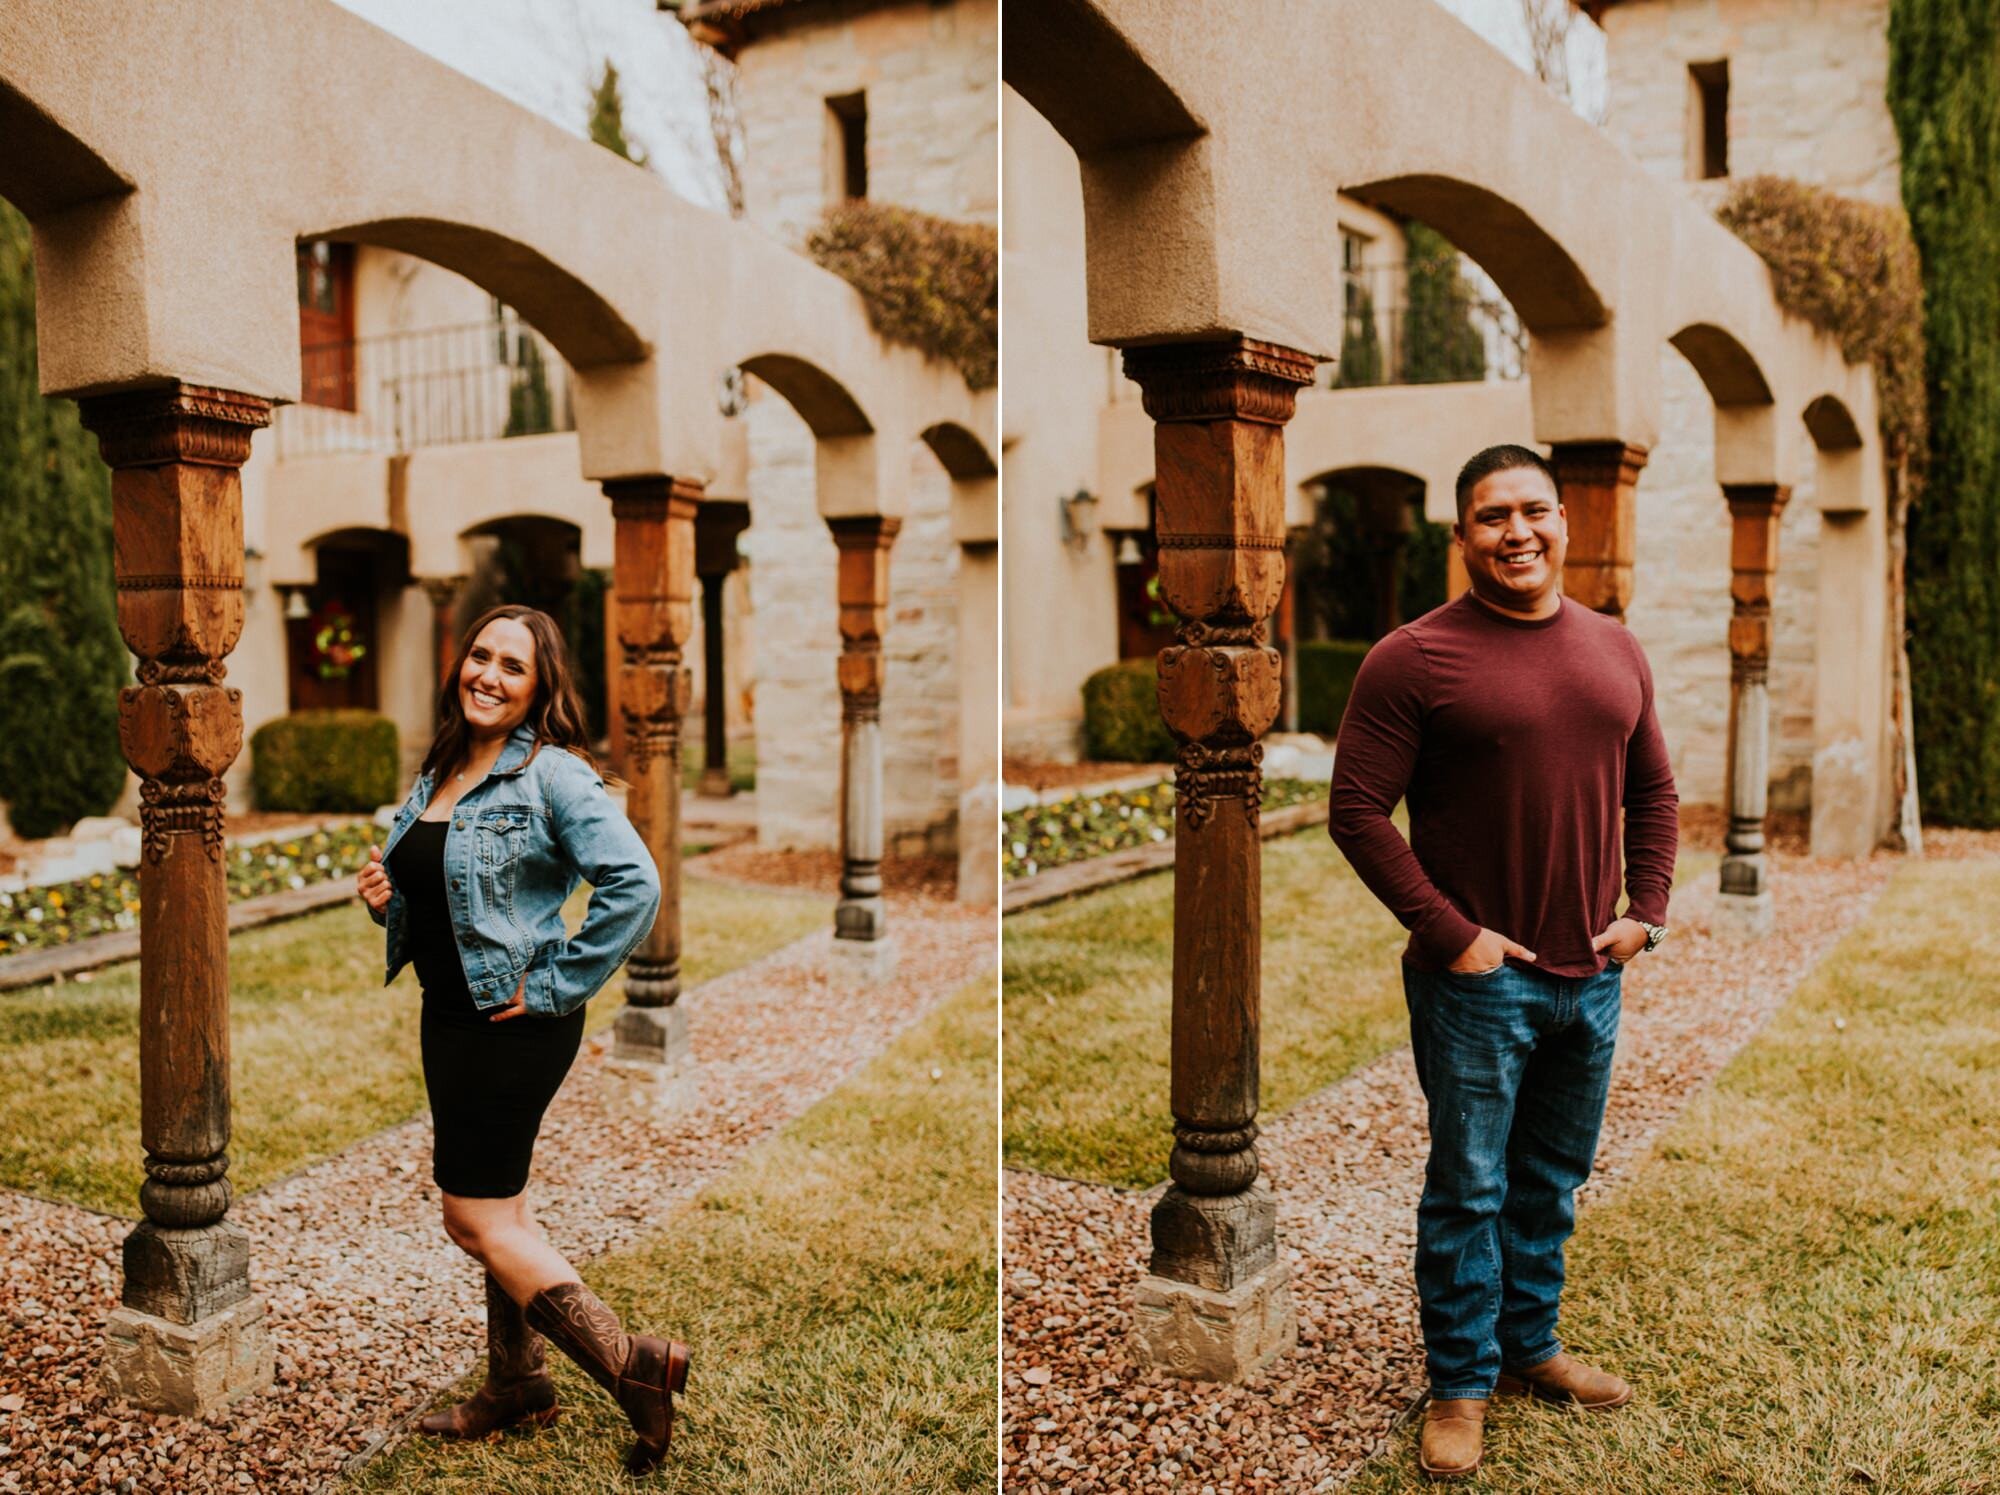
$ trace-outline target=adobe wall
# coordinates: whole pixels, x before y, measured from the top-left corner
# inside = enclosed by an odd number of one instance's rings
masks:
[[[1689,64],[1727,58],[1730,66],[1729,162],[1732,178],[1774,172],[1876,202],[1899,203],[1899,147],[1886,104],[1887,0],[1635,0],[1604,12],[1609,81],[1606,132],[1656,177],[1688,182]],[[1714,477],[1713,405],[1694,370],[1672,348],[1661,348],[1662,432],[1639,485],[1640,544],[1630,622],[1653,662],[1662,718],[1685,801],[1719,803],[1723,794],[1727,703],[1728,521]],[[1818,533],[1808,453],[1782,527],[1770,684],[1772,707],[1771,804],[1776,810],[1804,810],[1811,799]],[[1727,179],[1687,184],[1711,208],[1727,195]]]
[[[745,216],[789,245],[801,245],[828,205],[828,98],[866,91],[869,198],[962,221],[996,222],[997,6],[990,0],[877,7],[829,20],[811,15],[755,39],[738,55],[738,99],[745,132]],[[758,617],[758,837],[766,845],[831,847],[838,840],[838,640],[833,597],[834,545],[815,505],[813,435],[784,402],[766,390],[750,406],[752,546],[751,608]],[[958,800],[957,545],[950,530],[950,480],[928,451],[914,451],[903,526],[890,553],[891,604],[885,637],[884,743],[885,827],[891,852],[951,849]]]

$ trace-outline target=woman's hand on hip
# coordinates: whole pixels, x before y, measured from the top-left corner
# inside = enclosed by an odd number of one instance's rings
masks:
[[[525,993],[526,977],[525,973],[520,984],[507,1006],[492,1014],[490,1021],[498,1022],[521,1016],[526,1012]]]
[[[384,866],[379,846],[371,845],[369,862],[358,872],[356,883],[357,891],[372,911],[382,912],[391,900],[393,890]]]

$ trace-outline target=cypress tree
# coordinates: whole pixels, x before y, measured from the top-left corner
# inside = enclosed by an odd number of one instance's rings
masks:
[[[116,627],[109,474],[70,401],[42,399],[37,380],[33,267],[29,225],[12,207],[0,202],[0,792],[17,833],[31,838],[59,833],[80,817],[106,813],[124,787],[126,771],[117,740],[117,692],[127,677],[127,655]]]
[[[641,166],[647,165],[647,156],[633,147],[625,136],[622,119],[622,94],[618,71],[613,63],[607,58],[601,79],[592,92],[591,111],[588,123],[588,133],[591,140],[627,160]]]
[[[1475,381],[1484,379],[1486,367],[1484,338],[1473,321],[1474,295],[1460,271],[1458,252],[1444,236],[1421,222],[1406,223],[1407,302],[1403,330],[1402,382],[1412,384]]]
[[[1992,5],[1953,0],[1892,0],[1888,102],[1900,139],[1902,196],[1923,265],[1926,399],[1929,412],[1928,474],[1923,497],[1910,512],[1905,576],[1919,784],[1925,817],[1947,823],[2000,826],[2000,274],[2000,68],[2000,20]]]

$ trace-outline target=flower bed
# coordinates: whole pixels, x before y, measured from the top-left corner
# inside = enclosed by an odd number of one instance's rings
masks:
[[[137,869],[121,868],[114,872],[0,895],[0,957],[27,950],[59,946],[94,935],[137,927],[140,907]],[[337,829],[228,848],[226,855],[228,891],[232,901],[352,875],[367,861],[370,845],[380,840],[382,830],[369,822]]]
[[[1167,839],[1174,832],[1174,791],[1171,782],[1164,781],[1143,789],[1100,793],[1082,793],[1059,801],[1010,812],[1003,817],[1002,875],[1011,879],[1066,864]],[[1272,810],[1327,797],[1328,787],[1324,780],[1268,779],[1263,784],[1263,808]]]

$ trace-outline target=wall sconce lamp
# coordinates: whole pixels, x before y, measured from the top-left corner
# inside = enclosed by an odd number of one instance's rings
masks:
[[[264,583],[265,555],[262,550],[254,546],[246,545],[244,553],[244,584],[243,589],[246,600],[253,597]]]
[[[1099,498],[1087,490],[1079,489],[1075,493],[1059,498],[1063,544],[1078,551],[1086,547],[1090,538],[1096,531],[1096,514]]]

